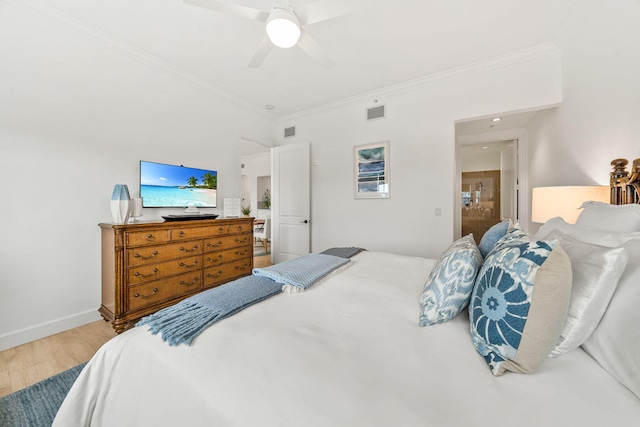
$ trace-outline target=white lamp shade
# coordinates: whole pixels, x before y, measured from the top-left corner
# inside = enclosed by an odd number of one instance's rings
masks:
[[[610,197],[610,186],[559,186],[555,187],[538,187],[533,189],[532,194],[532,211],[531,222],[543,223],[554,217],[562,217],[567,223],[574,224],[581,211],[582,204],[587,201],[596,201],[609,203]]]
[[[300,38],[301,32],[299,22],[295,14],[292,10],[278,8],[274,8],[271,12],[266,25],[266,31],[269,38],[274,45],[283,48],[289,48],[295,45]]]

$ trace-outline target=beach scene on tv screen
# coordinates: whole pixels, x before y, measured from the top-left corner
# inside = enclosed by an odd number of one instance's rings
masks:
[[[216,207],[217,179],[217,172],[215,171],[149,162],[140,162],[140,195],[143,200],[143,207],[186,207],[190,206],[201,207]]]

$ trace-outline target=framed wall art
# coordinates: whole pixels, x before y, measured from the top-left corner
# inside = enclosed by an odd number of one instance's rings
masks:
[[[389,141],[358,146],[354,146],[354,169],[355,191],[355,199],[361,199],[390,198],[389,185],[389,171],[390,167],[389,158]]]

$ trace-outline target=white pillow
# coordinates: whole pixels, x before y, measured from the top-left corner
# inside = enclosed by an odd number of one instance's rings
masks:
[[[640,231],[640,204],[615,205],[599,202],[588,201],[582,204],[583,210],[578,217],[576,221],[576,225],[583,226],[605,231],[622,232],[633,232]]]
[[[596,328],[604,313],[613,295],[628,260],[627,251],[623,248],[612,248],[578,241],[558,230],[553,230],[546,239],[557,239],[569,257],[573,275],[571,293],[567,318],[557,343],[550,353],[551,357],[557,357],[578,347],[586,341]]]
[[[605,369],[614,377],[640,398],[640,335],[638,331],[640,320],[640,239],[633,239],[623,245],[629,255],[629,261],[620,279],[618,287],[602,320],[589,339],[583,344],[583,348]]]
[[[559,230],[565,234],[575,239],[583,242],[596,244],[611,247],[618,247],[632,239],[640,239],[640,232],[633,233],[604,231],[575,224],[570,224],[560,217],[556,217],[549,220],[541,227],[534,237],[538,240],[544,240],[552,230]]]

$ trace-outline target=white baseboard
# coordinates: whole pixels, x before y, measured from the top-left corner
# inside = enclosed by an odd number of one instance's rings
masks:
[[[61,332],[71,329],[102,319],[97,310],[88,311],[65,317],[39,324],[26,328],[0,335],[0,351],[1,351],[30,342]]]

